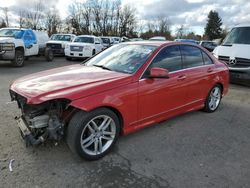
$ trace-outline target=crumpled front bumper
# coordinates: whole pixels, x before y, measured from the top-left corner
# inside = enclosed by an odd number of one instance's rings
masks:
[[[20,131],[22,137],[25,141],[26,142],[26,146],[33,145],[38,145],[44,142],[45,140],[44,136],[40,136],[39,138],[35,138],[32,134],[28,127],[28,125],[23,117],[24,116],[20,116],[15,118],[17,122],[17,125]]]

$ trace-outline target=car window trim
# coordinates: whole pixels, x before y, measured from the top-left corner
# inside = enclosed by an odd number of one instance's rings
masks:
[[[203,65],[196,66],[192,67],[188,67],[186,68],[191,68],[200,67],[205,65],[204,62],[205,64],[204,59],[202,54],[202,50],[198,47],[193,45],[185,44],[181,46],[190,46],[195,48],[199,50],[202,58],[202,63]],[[183,57],[182,51],[180,46],[181,57],[182,56]],[[185,63],[183,60],[183,68]],[[186,69],[185,67],[184,69]]]
[[[141,79],[145,79],[143,78],[144,74],[149,67],[153,62],[153,61],[156,57],[163,49],[173,46],[178,46],[178,47],[180,51],[180,45],[178,44],[170,44],[172,45],[168,45],[161,48],[153,57],[146,68],[144,70],[139,79],[140,80]],[[182,58],[182,54],[181,54],[182,68],[182,69],[179,70],[183,70],[183,63]],[[170,71],[172,72],[168,72],[171,73],[175,71]],[[181,53],[181,51],[179,52]]]
[[[201,51],[202,54],[203,62],[204,65],[207,65],[205,64],[204,55],[203,55],[204,52],[210,60],[212,63],[208,65],[211,65],[214,64],[214,61],[211,58],[205,51]],[[203,52],[203,53],[202,53]]]
[[[148,68],[152,63],[153,61],[160,52],[164,49],[171,46],[178,46],[181,54],[182,65],[182,69],[176,71],[172,71],[168,73],[171,75],[172,73],[176,73],[184,70],[188,70],[198,68],[205,67],[209,66],[214,65],[214,62],[207,53],[198,47],[194,45],[190,44],[182,44],[182,45],[191,46],[192,46],[200,50],[202,56],[203,62],[203,65],[193,67],[183,68],[183,57],[180,47],[181,49],[181,46],[180,44],[174,44],[166,46],[165,46],[160,49],[154,56],[151,60],[147,67],[144,70],[139,79],[140,80],[146,79],[144,76],[143,78],[144,74]],[[202,52],[203,52],[208,56],[212,63],[213,64],[204,64],[205,63],[203,57]]]

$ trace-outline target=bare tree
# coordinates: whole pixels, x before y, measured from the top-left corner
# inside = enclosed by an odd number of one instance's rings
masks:
[[[26,21],[25,18],[25,10],[18,10],[18,18],[19,16],[18,20],[19,26],[20,28],[24,27]]]
[[[37,29],[41,29],[43,25],[42,25],[44,17],[44,12],[46,12],[46,8],[45,5],[42,0],[38,0],[36,1],[32,1],[27,7],[23,8],[17,8],[18,16],[18,22],[20,27],[28,27],[36,30]]]
[[[4,17],[5,21],[7,27],[9,27],[9,17],[8,13],[9,15],[9,11],[8,7],[4,7],[3,10]]]
[[[60,30],[61,23],[61,19],[59,15],[58,10],[54,7],[50,9],[47,13],[45,19],[45,26],[47,30],[49,36],[58,32],[58,30]]]
[[[122,10],[120,16],[120,35],[123,36],[132,36],[135,28],[136,24],[135,9],[128,5],[126,5]]]
[[[181,39],[182,38],[183,38],[185,34],[185,30],[184,25],[182,25],[176,29],[176,37]]]
[[[162,15],[160,16],[158,16],[157,23],[156,21],[158,30],[160,33],[165,33],[170,32],[170,27],[171,25],[169,20],[168,17],[166,17]]]

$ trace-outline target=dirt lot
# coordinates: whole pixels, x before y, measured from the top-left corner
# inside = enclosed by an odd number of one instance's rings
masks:
[[[120,187],[172,187],[177,188],[187,187],[191,188],[210,187],[250,187],[250,88],[235,85],[231,85],[229,93],[223,100],[221,105],[216,113],[209,114],[198,111],[189,113],[169,120],[127,136],[121,137],[112,153],[99,161],[91,162],[82,160],[72,154],[65,143],[60,143],[56,146],[52,143],[34,148],[26,148],[20,137],[14,118],[19,112],[15,103],[9,103],[8,87],[13,80],[21,76],[39,71],[61,66],[77,63],[77,61],[68,62],[61,58],[56,58],[54,62],[49,63],[41,59],[34,58],[29,60],[23,68],[13,68],[5,64],[0,64],[0,183],[0,187]],[[13,172],[9,171],[8,164],[11,159],[15,159],[13,166]]]

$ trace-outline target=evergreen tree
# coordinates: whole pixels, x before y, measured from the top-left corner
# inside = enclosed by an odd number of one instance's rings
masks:
[[[209,40],[218,39],[216,38],[221,38],[222,36],[222,30],[221,25],[222,27],[222,21],[220,17],[219,16],[218,12],[214,11],[210,11],[208,15],[208,19],[207,22],[205,29],[205,35]]]
[[[7,25],[6,22],[2,19],[0,22],[0,28],[4,28],[8,26]]]

